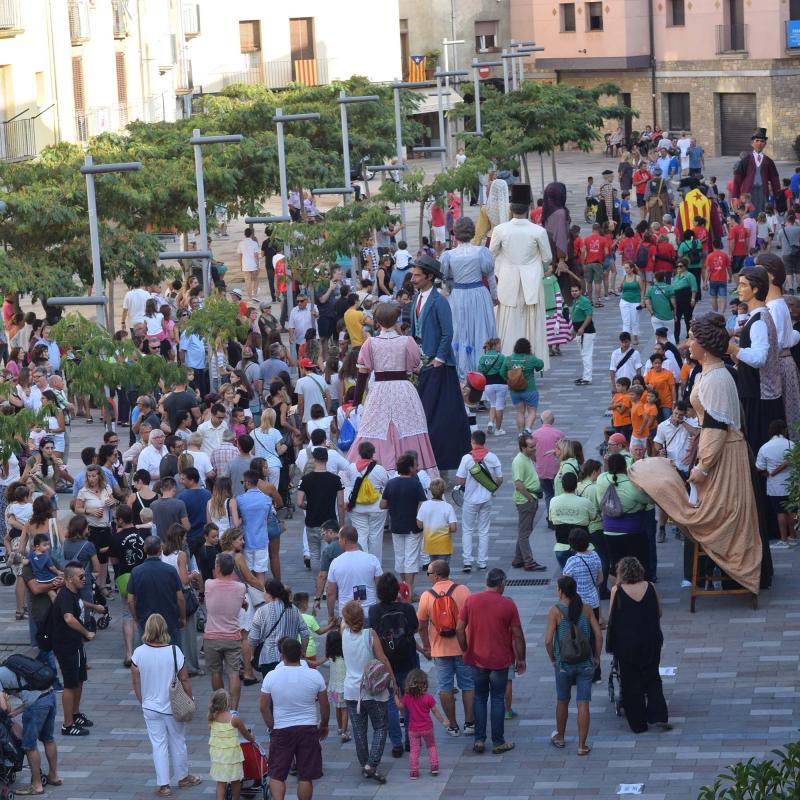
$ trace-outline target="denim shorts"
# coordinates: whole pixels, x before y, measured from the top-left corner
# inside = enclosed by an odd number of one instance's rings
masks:
[[[563,665],[563,669],[554,665],[556,684],[557,702],[562,703],[568,703],[571,698],[571,688],[574,684],[577,688],[577,702],[591,702],[592,683],[594,672],[594,667],[593,663],[589,665]]]
[[[709,295],[713,297],[727,297],[728,293],[727,282],[717,281],[709,281]]]
[[[26,752],[37,748],[37,740],[45,744],[54,741],[54,729],[56,709],[56,696],[53,690],[47,694],[43,695],[24,711],[22,717],[23,732],[21,741],[22,747]]]
[[[471,667],[464,664],[463,656],[454,656],[434,657],[440,692],[452,692],[456,681],[461,691],[474,691],[474,681]]]
[[[523,403],[528,407],[538,408],[539,394],[538,390],[521,392],[512,391],[510,393],[511,400],[513,405],[517,405]]]

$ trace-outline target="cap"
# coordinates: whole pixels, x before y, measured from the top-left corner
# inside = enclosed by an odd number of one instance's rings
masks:
[[[613,175],[613,171],[608,169],[604,170],[603,170],[601,174],[605,176],[606,175]]]
[[[616,444],[627,445],[627,441],[626,437],[622,434],[617,432],[611,435],[608,440],[608,444]]]
[[[469,387],[478,391],[484,391],[486,384],[486,378],[481,372],[468,372],[466,375],[466,381]]]
[[[668,329],[665,327],[660,327],[655,329],[655,335],[658,336],[667,337],[668,335]]]
[[[309,358],[303,358],[298,361],[298,366],[304,369],[312,369],[316,366],[314,362]]]

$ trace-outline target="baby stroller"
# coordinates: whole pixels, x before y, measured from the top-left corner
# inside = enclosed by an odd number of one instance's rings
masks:
[[[610,702],[613,704],[616,716],[623,716],[623,709],[621,695],[621,683],[619,665],[617,659],[613,658],[610,672],[608,680],[608,693]]]
[[[16,578],[12,570],[4,547],[0,544],[0,583],[4,586],[10,586],[14,585]]]
[[[16,779],[16,775],[23,767],[25,755],[21,745],[21,740],[13,730],[11,718],[4,712],[0,712],[0,800],[14,800],[14,790],[10,788]]]
[[[108,628],[111,618],[108,606],[108,601],[97,582],[93,580],[93,603],[103,606],[104,611],[96,620],[89,610],[85,609],[86,620],[88,623],[87,628],[93,631],[97,629],[104,630]]]
[[[268,763],[266,754],[262,747],[256,742],[241,741],[241,747],[243,755],[243,778],[241,788],[241,794],[245,797],[263,800],[270,800],[271,794],[269,787],[268,770]],[[226,800],[230,800],[233,794],[229,785],[226,792]]]

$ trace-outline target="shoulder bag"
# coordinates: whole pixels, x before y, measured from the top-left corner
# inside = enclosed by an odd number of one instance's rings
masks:
[[[175,645],[171,645],[174,667],[174,673],[169,686],[169,696],[172,713],[176,721],[181,722],[188,722],[193,718],[196,708],[196,704],[192,697],[187,694],[178,677],[178,673],[176,649]]]
[[[615,367],[615,378],[619,371],[627,362],[631,358],[635,351],[633,347],[631,347]]]

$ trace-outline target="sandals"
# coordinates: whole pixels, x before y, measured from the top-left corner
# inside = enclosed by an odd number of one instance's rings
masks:
[[[25,796],[44,795],[45,791],[44,788],[38,791],[35,790],[32,785],[26,786],[14,789],[14,794],[18,796]]]
[[[25,611],[19,612],[21,611],[17,611],[16,613],[15,611],[15,620],[18,621],[22,621],[26,619],[27,619],[27,615]],[[17,793],[19,793],[18,790]]]
[[[362,775],[365,779],[369,780],[373,780],[380,784],[386,784],[386,777],[377,771],[376,767],[368,767],[366,766],[362,768]]]
[[[473,752],[478,753],[476,754],[481,754],[485,752],[485,741],[476,741],[473,745]]]
[[[346,743],[350,741],[352,737],[351,737],[349,733],[345,732],[341,732],[340,735],[340,740],[342,743]]]
[[[555,747],[559,749],[563,749],[566,745],[564,739],[558,737],[558,732],[553,732],[550,739],[551,744]]]
[[[171,787],[168,785],[160,787],[157,791],[157,795],[161,797],[170,797],[173,793]]]
[[[579,747],[577,752],[578,756],[588,756],[592,749],[590,746],[587,745],[583,747]]]
[[[180,780],[179,779],[178,785],[180,789],[196,786],[202,782],[200,778],[191,774],[189,774]]]
[[[503,742],[505,743],[492,747],[492,754],[501,754],[513,750],[515,746],[513,742]]]

